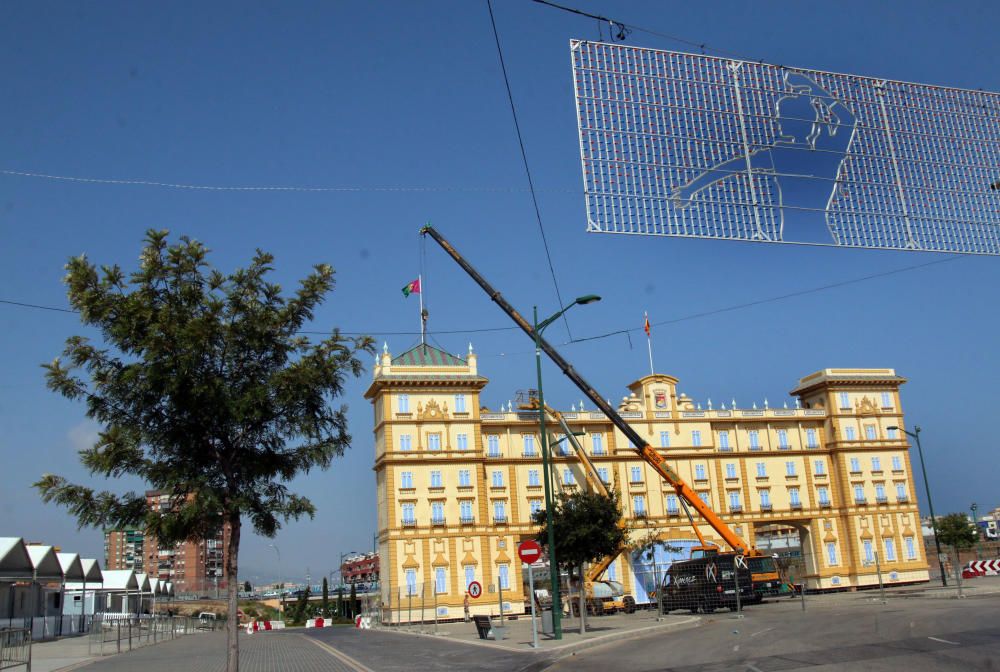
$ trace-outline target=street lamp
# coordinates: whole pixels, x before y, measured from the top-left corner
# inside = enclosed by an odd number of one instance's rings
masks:
[[[932,530],[934,534],[935,545],[939,563],[942,585],[947,587],[947,581],[942,558],[941,548],[936,526],[936,522],[929,485],[926,472],[920,439],[919,435],[921,431],[920,426],[914,425],[914,431],[910,432],[901,427],[895,426],[887,427],[887,430],[898,430],[911,437],[916,440],[927,497],[930,513]]]
[[[974,501],[970,507],[972,514],[973,529],[976,535],[976,559],[980,560],[980,539],[977,515],[978,506]]]
[[[284,581],[281,568],[281,562],[280,551],[277,545],[273,543],[267,545],[276,551],[278,563],[279,582],[281,586],[280,590],[281,608],[281,620],[284,621],[285,612],[284,597],[285,593],[284,586]]]
[[[548,547],[552,593],[552,622],[554,639],[562,639],[560,588],[559,583],[559,575],[555,551],[555,540],[552,516],[552,496],[549,448],[545,428],[545,408],[542,383],[541,350],[540,338],[543,330],[576,304],[583,305],[601,300],[598,295],[586,295],[576,298],[571,304],[539,323],[538,318],[537,306],[534,307],[533,323],[533,331],[536,349],[536,363],[538,390],[540,435],[541,440],[548,539]]]

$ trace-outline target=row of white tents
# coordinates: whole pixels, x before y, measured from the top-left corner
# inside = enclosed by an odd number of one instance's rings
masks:
[[[43,637],[85,631],[90,617],[96,613],[138,614],[151,612],[157,598],[173,596],[173,583],[130,570],[102,570],[97,560],[80,558],[79,554],[58,552],[51,546],[26,544],[20,537],[0,537],[0,627],[30,627]]]

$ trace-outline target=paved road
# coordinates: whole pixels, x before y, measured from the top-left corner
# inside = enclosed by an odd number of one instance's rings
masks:
[[[946,671],[997,670],[1000,666],[1000,600],[995,595],[958,600],[895,598],[884,606],[856,594],[837,599],[807,602],[807,612],[802,612],[797,602],[785,601],[750,609],[741,621],[722,611],[704,621],[701,628],[587,650],[554,663],[548,670],[555,672],[593,672],[617,669],[632,672],[720,672],[724,671],[771,672],[794,670],[855,671]]]

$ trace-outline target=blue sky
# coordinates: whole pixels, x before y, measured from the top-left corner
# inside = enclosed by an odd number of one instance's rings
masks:
[[[223,186],[351,187],[345,191],[232,191],[83,183],[0,174],[0,299],[64,307],[63,263],[83,251],[95,261],[133,267],[146,228],[164,228],[205,241],[223,271],[245,264],[257,247],[275,253],[278,279],[289,289],[316,262],[336,267],[338,285],[313,326],[373,334],[397,353],[416,343],[418,327],[417,300],[403,298],[399,289],[423,270],[432,332],[509,327],[509,321],[433,242],[423,248],[416,230],[429,220],[526,314],[535,303],[546,316],[558,308],[526,182],[484,2],[284,3],[32,3],[0,5],[0,53],[5,104],[0,109],[0,170],[67,176]],[[893,367],[910,381],[902,390],[908,421],[921,425],[938,512],[1000,506],[995,494],[997,336],[1000,320],[994,306],[1000,259],[967,257],[805,295],[694,318],[689,316],[948,258],[944,256],[586,234],[568,48],[570,38],[598,38],[596,23],[524,0],[497,1],[495,13],[562,298],[597,292],[604,300],[569,313],[571,335],[577,338],[628,328],[632,334],[565,346],[562,351],[602,393],[615,400],[648,369],[641,314],[650,313],[656,369],[681,378],[680,389],[699,401],[782,404],[798,378],[823,367]],[[991,2],[685,3],[577,1],[576,7],[770,62],[951,86],[1000,90],[995,28],[1000,22],[1000,5]],[[46,470],[86,481],[75,454],[95,433],[81,406],[47,392],[39,364],[51,360],[80,328],[74,315],[0,304],[4,370],[0,383],[0,536],[16,535],[101,557],[101,536],[94,530],[79,531],[63,510],[43,504],[29,485]],[[277,536],[286,575],[317,577],[335,567],[340,552],[370,548],[375,521],[370,408],[361,396],[370,379],[369,371],[346,390],[354,448],[327,472],[313,472],[293,484],[320,509],[314,520],[290,524]],[[521,333],[511,330],[432,335],[432,342],[460,354],[472,340],[489,383],[483,401],[494,408],[534,382],[533,348]],[[271,578],[278,570],[267,540],[245,536],[241,566],[248,577]],[[545,395],[565,408],[581,396],[548,365]],[[633,32],[629,44],[683,50],[667,39]],[[570,340],[564,323],[547,332],[555,344]]]

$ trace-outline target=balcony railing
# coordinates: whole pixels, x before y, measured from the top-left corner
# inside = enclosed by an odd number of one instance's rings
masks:
[[[855,500],[855,504],[859,505],[863,505],[867,504],[867,499],[864,497],[855,497],[854,502]]]
[[[819,503],[819,507],[822,508],[830,508],[832,503],[828,500],[821,500]]]
[[[539,456],[539,453],[536,451],[525,451],[521,454],[523,458],[535,458]]]
[[[641,510],[639,511],[635,511],[633,515],[634,518],[639,519],[645,519],[649,516],[645,510]]]
[[[679,509],[675,508],[671,509],[667,509],[667,515],[672,517],[679,516]]]
[[[446,520],[443,516],[438,518],[432,518],[432,525],[435,526],[442,526],[446,525]]]
[[[401,523],[402,527],[407,528],[414,528],[418,525],[415,519],[404,519]]]
[[[495,524],[508,524],[508,517],[505,515],[499,516],[494,514],[493,520]]]
[[[888,497],[886,496],[876,496],[876,502],[879,504],[887,504],[888,502]]]
[[[909,499],[908,495],[897,495],[897,502],[902,503],[906,503],[910,500]]]
[[[475,524],[475,518],[471,516],[462,516],[460,519],[460,523],[463,525],[471,525]]]
[[[791,502],[790,505],[790,509],[795,510],[800,510],[802,509],[802,505],[801,501],[797,502]]]
[[[762,512],[771,512],[773,509],[773,505],[770,503],[760,503],[760,508]]]
[[[741,504],[731,504],[730,503],[729,508],[730,513],[738,513],[742,512],[743,508]]]

